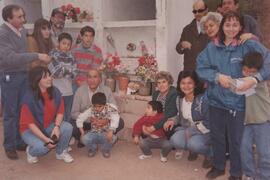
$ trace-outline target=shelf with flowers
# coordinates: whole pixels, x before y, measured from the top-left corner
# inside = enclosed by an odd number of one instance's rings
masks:
[[[139,58],[138,61],[139,65],[138,66],[135,70],[136,75],[141,77],[141,78],[144,83],[144,87],[140,88],[139,93],[141,95],[150,95],[155,89],[155,88],[154,84],[156,75],[158,72],[158,65],[156,60],[154,56],[153,55],[145,54]]]
[[[112,53],[107,53],[106,57],[102,66],[103,72],[106,77],[105,84],[106,85],[111,88],[113,92],[115,91],[116,87],[116,81],[114,80],[118,80],[119,82],[119,90],[124,91],[126,91],[128,85],[129,79],[127,75],[128,71],[128,67],[125,64],[121,63],[121,60],[117,53],[111,54]]]
[[[63,5],[60,7],[61,11],[65,14],[67,23],[69,24],[69,21],[72,21],[72,23],[81,22],[79,23],[86,22],[93,22],[93,13],[89,13],[89,12],[85,10],[81,11],[80,7],[75,7],[75,6],[71,4],[66,4],[68,5]]]

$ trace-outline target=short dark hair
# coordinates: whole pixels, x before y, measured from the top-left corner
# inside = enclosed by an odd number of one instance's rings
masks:
[[[240,39],[240,35],[243,33],[244,29],[244,21],[243,16],[238,13],[239,12],[230,11],[228,12],[224,15],[220,24],[219,29],[218,35],[219,39],[220,42],[224,42],[225,40],[225,34],[223,28],[224,25],[226,21],[231,19],[234,18],[238,21],[239,21],[240,25],[242,28],[236,36],[236,39]]]
[[[70,40],[71,41],[71,45],[73,40],[72,37],[69,33],[64,32],[62,33],[58,36],[58,43],[59,43],[64,39]]]
[[[181,98],[185,97],[185,95],[183,91],[181,90],[180,86],[180,82],[185,78],[189,77],[194,81],[195,87],[194,92],[194,96],[196,96],[203,93],[205,89],[204,86],[204,85],[200,80],[196,72],[194,71],[189,71],[186,70],[179,72],[177,83],[177,90],[179,94],[179,95]]]
[[[234,0],[234,4],[238,4],[239,2],[239,0]],[[225,0],[221,0],[221,4],[223,4],[223,1]]]
[[[2,9],[2,16],[3,20],[7,22],[9,17],[11,20],[13,17],[13,10],[17,10],[22,9],[23,11],[23,8],[15,4],[11,4],[6,6]]]
[[[153,111],[157,111],[157,113],[162,113],[163,111],[163,107],[161,102],[159,101],[149,101],[148,104],[152,107]]]
[[[251,53],[247,53],[244,57],[242,63],[242,65],[247,67],[250,68],[254,68],[258,70],[260,70],[262,68],[263,64],[263,58],[261,54],[262,53],[256,52],[249,52]]]
[[[65,18],[66,16],[66,15],[62,10],[61,8],[56,8],[52,10],[51,17],[53,17],[57,14],[62,14]]]
[[[92,99],[92,104],[95,105],[105,105],[106,103],[106,98],[105,94],[101,92],[98,92],[93,95],[91,101]]]
[[[86,32],[90,32],[94,35],[92,36],[95,36],[95,32],[94,28],[93,28],[89,26],[84,26],[82,29],[81,27],[80,34],[82,37],[85,33]]]

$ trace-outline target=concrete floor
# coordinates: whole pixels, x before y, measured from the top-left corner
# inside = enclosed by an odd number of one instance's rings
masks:
[[[55,159],[55,152],[53,151],[38,160],[41,160],[36,164],[27,164],[25,152],[19,152],[19,160],[11,161],[5,155],[2,146],[0,149],[0,180],[75,180],[73,179],[80,180],[88,179],[95,180],[202,180],[206,179],[205,175],[208,170],[201,168],[203,158],[199,157],[196,161],[192,162],[187,161],[187,152],[185,152],[181,160],[176,160],[174,157],[174,152],[170,153],[167,163],[161,163],[159,159],[159,150],[153,150],[153,158],[139,161],[138,156],[141,153],[138,147],[129,142],[123,141],[118,141],[114,147],[110,159],[104,159],[99,151],[94,158],[87,158],[87,153],[85,148],[79,149],[73,145],[71,153],[75,160],[72,164],[67,164],[63,162]],[[0,120],[1,142],[3,137],[2,123]],[[228,178],[226,175],[216,180],[224,180]]]

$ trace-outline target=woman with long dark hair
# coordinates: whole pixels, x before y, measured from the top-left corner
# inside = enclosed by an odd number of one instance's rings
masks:
[[[28,51],[31,52],[35,52],[48,54],[54,47],[53,42],[51,36],[51,26],[49,21],[45,19],[41,18],[37,20],[35,20],[33,32],[32,34],[28,36]]]
[[[56,148],[56,158],[60,160],[64,160],[67,164],[73,161],[73,159],[67,151],[68,146],[72,133],[72,126],[67,122],[63,121],[64,105],[62,97],[60,91],[56,88],[52,86],[52,78],[50,72],[46,67],[42,66],[38,66],[31,69],[29,73],[29,79],[30,87],[27,91],[23,98],[22,102],[20,118],[20,131],[22,138],[28,146],[26,150],[27,156],[27,161],[30,163],[34,163],[38,162],[38,156],[43,156],[51,150]]]

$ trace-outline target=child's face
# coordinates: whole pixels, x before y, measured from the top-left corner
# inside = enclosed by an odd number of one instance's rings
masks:
[[[104,108],[105,105],[100,104],[97,104],[93,105],[95,111],[97,112],[101,112]]]
[[[256,68],[250,68],[246,66],[243,66],[242,69],[243,76],[246,76],[244,77],[249,76],[255,75],[258,71]]]
[[[59,44],[59,50],[62,52],[68,52],[70,50],[71,46],[71,41],[67,39],[62,39]]]
[[[147,116],[153,116],[157,114],[157,113],[158,112],[153,110],[151,105],[147,104],[147,105],[145,113]]]

